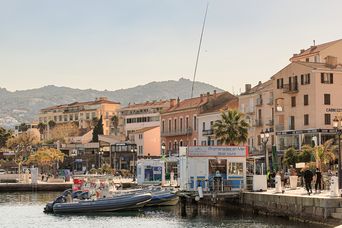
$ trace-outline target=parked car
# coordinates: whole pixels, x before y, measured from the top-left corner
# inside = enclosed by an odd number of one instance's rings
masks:
[[[4,169],[0,169],[0,175],[6,174],[6,171]]]

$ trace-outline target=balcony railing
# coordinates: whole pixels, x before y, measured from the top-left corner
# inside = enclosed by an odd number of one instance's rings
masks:
[[[286,128],[284,128],[284,124],[277,124],[275,127],[276,131],[282,131]]]
[[[258,97],[256,100],[256,106],[260,106],[264,103],[263,102],[262,98]]]
[[[186,129],[178,130],[174,131],[170,131],[162,132],[161,135],[162,137],[175,136],[190,135],[192,134],[192,128],[188,128]]]
[[[268,120],[266,123],[267,126],[273,126],[274,125],[274,121],[271,119],[272,120]]]
[[[274,98],[272,97],[270,97],[267,102],[267,105],[273,105]]]
[[[213,129],[208,129],[210,130],[202,130],[202,135],[205,136],[213,135],[214,133]]]
[[[283,90],[284,93],[297,93],[298,91],[298,83],[291,83],[289,84],[285,84]]]
[[[254,121],[253,126],[254,127],[261,127],[262,125],[262,120],[260,119],[258,119]]]

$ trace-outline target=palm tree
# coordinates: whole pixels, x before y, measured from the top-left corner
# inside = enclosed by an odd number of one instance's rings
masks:
[[[306,150],[311,152],[312,153],[315,160],[316,166],[316,168],[322,169],[322,165],[330,164],[329,163],[334,161],[336,158],[335,152],[336,150],[336,146],[334,145],[333,144],[334,139],[329,139],[331,140],[327,140],[324,144],[313,147],[312,147],[308,145],[304,145],[302,148],[302,150]]]
[[[221,120],[217,120],[214,124],[213,126],[215,138],[216,138],[221,141],[222,144],[231,145],[238,145],[247,141],[248,135],[248,129],[249,125],[243,118],[243,114],[239,112],[236,110],[228,110],[226,111],[222,111],[221,116]]]

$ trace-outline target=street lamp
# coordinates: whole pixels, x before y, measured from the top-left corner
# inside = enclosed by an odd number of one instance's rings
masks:
[[[161,146],[162,152],[162,156],[165,155],[165,149],[166,147],[164,142]]]
[[[263,147],[265,151],[265,162],[266,174],[269,167],[269,161],[267,147],[266,147],[268,140],[270,136],[268,129],[267,128],[265,132],[262,130],[260,133],[261,141],[263,145]]]
[[[136,178],[135,177],[135,166],[136,168],[135,163],[135,155],[137,152],[137,147],[136,146],[132,146],[131,149],[132,154],[133,152],[133,180],[134,182]]]
[[[340,144],[342,129],[342,118],[335,116],[335,118],[333,120],[333,126],[336,131],[336,133],[338,136],[339,153],[338,154],[338,177],[339,189],[341,189],[342,187],[342,165],[341,158],[341,142]]]
[[[99,168],[101,168],[101,159],[102,161],[101,157],[103,154],[103,149],[101,146],[98,153],[99,157]]]

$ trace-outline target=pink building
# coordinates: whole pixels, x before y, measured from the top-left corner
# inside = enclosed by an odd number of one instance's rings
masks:
[[[160,152],[160,128],[159,126],[156,126],[152,127],[148,127],[137,130],[133,133],[134,137],[134,142],[136,143],[137,149],[137,156],[138,158],[147,157],[158,157],[161,155]]]

